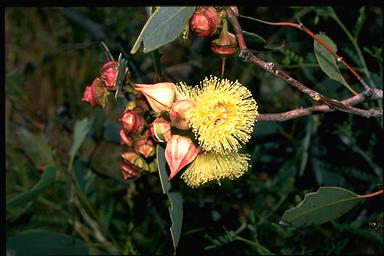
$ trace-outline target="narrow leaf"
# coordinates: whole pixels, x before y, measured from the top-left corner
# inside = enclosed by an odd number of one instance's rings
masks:
[[[22,193],[11,199],[6,203],[6,206],[9,210],[9,208],[13,208],[27,203],[36,197],[50,185],[54,182],[56,172],[55,168],[51,166],[47,166],[44,171],[40,179],[30,191],[23,193]]]
[[[144,46],[143,52],[146,53],[150,52],[166,44],[171,42],[177,38],[183,31],[187,22],[192,15],[196,7],[178,7],[164,6],[158,8],[151,16],[146,23],[143,28],[131,51],[131,54],[135,54],[140,47],[142,42]]]
[[[102,40],[101,45],[104,47],[105,51],[108,61],[114,61],[114,59],[111,53],[110,52],[110,51],[106,44],[105,44]]]
[[[337,187],[320,187],[320,189],[316,192],[306,194],[303,201],[298,204],[295,208],[285,211],[280,222],[282,223],[291,225],[295,227],[299,227],[311,225],[318,225],[337,218],[343,215],[355,206],[363,198],[352,192],[343,188]]]
[[[168,192],[171,188],[171,184],[168,180],[167,165],[165,157],[165,151],[164,147],[159,144],[157,146],[156,158],[157,156],[157,163],[159,174],[161,184],[163,191],[164,194],[168,193]]]
[[[168,180],[167,166],[165,158],[165,152],[164,147],[158,144],[157,147],[157,164],[161,183],[164,194],[167,195],[170,202],[169,212],[172,223],[172,225],[170,228],[174,249],[174,253],[176,253],[176,248],[177,248],[181,233],[183,217],[183,208],[182,197],[179,192],[170,192],[171,188],[171,184]]]
[[[365,22],[367,17],[366,12],[366,6],[361,6],[359,10],[359,16],[357,20],[353,29],[353,33],[355,36],[355,38],[359,38],[358,37],[363,26]]]
[[[29,230],[15,235],[7,239],[6,243],[6,247],[7,255],[89,255],[89,249],[87,245],[80,240],[68,235],[50,231],[40,230]]]
[[[124,78],[127,72],[127,68],[126,70],[127,64],[127,60],[123,58],[121,52],[118,59],[118,68],[116,78],[116,86],[115,99],[116,99],[118,94],[121,90],[123,84]]]
[[[336,62],[336,58],[326,49],[319,43],[315,40],[314,41],[314,50],[317,61],[322,71],[330,78],[339,82],[349,89],[352,92],[357,94],[347,83],[344,79],[338,67]],[[337,52],[337,47],[336,45],[329,37],[322,33],[323,34],[318,34],[316,35],[319,39],[327,44],[333,51]]]
[[[87,118],[85,118],[81,120],[76,122],[75,124],[74,131],[74,141],[71,148],[69,153],[71,158],[73,159],[75,156],[82,143],[85,138],[91,127],[90,123]]]
[[[177,248],[181,233],[183,218],[183,202],[181,194],[178,192],[169,192],[168,195],[171,205],[169,208],[169,213],[171,218],[172,224],[170,228],[173,244],[175,252],[176,252],[176,248]]]

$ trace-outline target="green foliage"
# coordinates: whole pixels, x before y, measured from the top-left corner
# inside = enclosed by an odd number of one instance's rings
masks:
[[[326,73],[328,77],[337,81],[338,81],[349,89],[353,91],[347,83],[341,73],[336,62],[336,58],[318,42],[319,41],[314,40],[314,50],[316,57],[316,58],[321,69]],[[323,33],[324,34],[318,34],[317,37],[322,41],[328,45],[334,52],[337,52],[337,47],[335,43],[328,36]]]
[[[185,27],[195,8],[196,7],[158,7],[155,11],[150,17],[147,22],[144,26],[131,51],[132,55],[136,52],[143,43],[143,52],[147,53],[157,49],[162,46],[171,42],[177,38],[181,34]]]
[[[44,172],[41,178],[38,182],[30,191],[20,194],[13,198],[8,201],[6,205],[7,209],[9,209],[23,205],[29,202],[39,195],[42,192],[49,186],[53,183],[55,178],[56,170],[55,168],[51,166],[47,166],[44,170]]]
[[[156,153],[157,159],[157,163],[160,180],[162,187],[163,193],[167,195],[170,202],[169,210],[169,214],[172,222],[172,226],[170,228],[174,249],[174,254],[176,254],[176,250],[178,245],[181,233],[182,226],[183,220],[183,200],[181,194],[178,192],[171,191],[172,187],[171,183],[168,180],[167,166],[165,158],[165,150],[161,145],[157,145]]]
[[[87,245],[83,242],[70,236],[55,232],[42,230],[29,230],[11,237],[7,240],[6,247],[7,253],[21,256],[26,255],[84,255],[89,254],[89,249]]]
[[[302,202],[295,208],[286,211],[282,217],[282,222],[296,227],[300,227],[310,225],[318,225],[337,218],[343,215],[355,206],[362,198],[352,192],[342,188],[336,187],[322,187],[316,192],[307,194]]]

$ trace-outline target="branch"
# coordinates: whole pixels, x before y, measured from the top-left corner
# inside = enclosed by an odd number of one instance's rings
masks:
[[[227,8],[226,11],[228,17],[235,31],[238,42],[239,43],[240,51],[239,57],[243,59],[243,61],[249,62],[257,65],[281,79],[285,81],[292,86],[298,89],[309,96],[314,100],[324,103],[329,109],[329,111],[333,110],[337,110],[349,113],[355,114],[366,117],[370,117],[373,115],[381,116],[382,110],[378,112],[369,110],[364,110],[352,107],[341,102],[335,99],[329,98],[307,87],[283,71],[279,69],[271,62],[266,62],[256,57],[247,47],[244,38],[242,29],[238,21],[237,17],[230,8]],[[363,93],[369,95],[373,93],[371,88],[367,88]]]
[[[314,106],[306,108],[302,108],[289,111],[281,113],[269,114],[260,114],[258,117],[258,121],[279,121],[281,122],[300,117],[306,116],[311,114],[314,112],[328,112],[335,111],[326,105],[320,105],[318,106]],[[383,91],[379,89],[372,89],[374,90],[367,91],[346,99],[340,102],[346,105],[351,106],[358,104],[367,100],[377,100],[383,98]],[[358,109],[359,111],[352,114],[356,114],[367,118],[374,117],[381,117],[383,114],[383,110],[378,108],[374,108],[369,110],[364,110]]]
[[[268,22],[264,21],[254,18],[246,16],[241,16],[243,17],[260,22],[265,24],[279,26],[287,26],[294,27],[300,30],[301,30],[310,36],[326,49],[326,50],[334,56],[338,62],[342,63],[358,80],[361,83],[365,90],[367,90],[370,88],[356,71],[340,56],[333,50],[322,40],[313,33],[308,29],[299,21],[299,23],[285,22]],[[355,91],[354,94],[356,94]]]

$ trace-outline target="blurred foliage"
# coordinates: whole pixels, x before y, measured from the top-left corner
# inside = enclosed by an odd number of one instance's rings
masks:
[[[99,69],[106,59],[100,40],[105,41],[115,59],[121,51],[128,62],[134,81],[150,83],[155,79],[152,55],[138,51],[134,56],[129,53],[147,19],[145,7],[71,7],[62,8],[30,7],[6,7],[5,12],[5,73],[6,201],[30,190],[38,183],[47,164],[53,165],[56,171],[55,179],[29,201],[13,208],[6,208],[6,234],[8,245],[21,243],[32,230],[42,237],[53,231],[61,240],[56,241],[59,246],[72,236],[74,240],[73,245],[86,243],[90,254],[168,254],[172,252],[172,243],[169,231],[170,224],[166,200],[157,174],[148,174],[137,180],[124,182],[120,176],[120,155],[125,149],[119,145],[119,125],[117,121],[126,102],[120,98],[110,101],[106,109],[92,109],[81,101],[84,89],[98,74]],[[378,190],[383,186],[383,141],[382,119],[368,119],[339,112],[312,115],[284,122],[257,122],[250,140],[243,149],[251,155],[252,167],[247,174],[237,180],[199,189],[191,189],[181,182],[172,181],[182,192],[184,204],[184,220],[178,251],[179,255],[188,254],[250,255],[261,254],[383,254],[383,206],[380,198],[370,198],[337,220],[320,225],[296,229],[278,224],[282,214],[302,200],[305,193],[317,191],[319,186],[340,186],[362,195]],[[374,6],[333,7],[334,13],[327,7],[240,7],[240,14],[268,21],[296,21],[298,17],[314,33],[325,32],[338,47],[338,51],[367,81],[370,86],[382,88],[383,13],[381,8]],[[239,17],[239,21],[249,37],[254,33],[254,40],[249,40],[248,47],[264,60],[272,61],[300,81],[329,97],[341,99],[352,95],[341,83],[328,78],[317,65],[311,38],[295,28],[271,26]],[[233,56],[227,59],[225,78],[239,81],[250,89],[259,105],[260,113],[274,113],[313,105],[309,98],[258,67],[250,65]],[[167,81],[196,84],[206,76],[220,74],[220,59],[210,51],[210,39],[190,35],[188,40],[178,39],[160,49],[161,61]],[[87,116],[92,124],[76,155],[69,154],[74,142],[75,123]],[[338,66],[346,82],[356,91],[362,91],[361,84],[342,66]],[[359,105],[366,108],[379,107],[381,102],[370,101]],[[26,142],[25,131],[40,142]],[[66,254],[79,253],[75,246],[73,251],[65,250]],[[369,223],[375,223],[382,228],[374,228]]]

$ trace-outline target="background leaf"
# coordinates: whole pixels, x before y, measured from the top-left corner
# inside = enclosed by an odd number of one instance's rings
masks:
[[[75,123],[74,134],[74,140],[71,148],[69,153],[71,158],[73,159],[81,145],[86,136],[90,129],[91,128],[88,118],[83,118],[85,119],[80,120]]]
[[[336,62],[336,58],[330,53],[321,45],[315,40],[314,41],[314,50],[317,61],[322,71],[327,74],[328,77],[341,83],[350,90],[353,91],[353,90],[347,83],[344,79],[338,67]],[[326,35],[323,33],[315,35],[319,38],[319,39],[326,43],[330,48],[336,52],[337,52],[337,47],[335,43]]]
[[[37,255],[89,255],[89,247],[80,240],[70,236],[63,234],[55,232],[42,230],[30,230],[18,234],[7,239],[6,246],[7,255],[12,255],[21,256],[26,255],[30,256]]]
[[[131,54],[135,54],[143,41],[144,47],[143,52],[146,53],[150,52],[166,44],[171,42],[177,38],[183,31],[188,20],[192,15],[196,7],[159,7],[151,16],[143,28],[131,51]]]
[[[183,218],[183,206],[182,197],[179,192],[170,192],[171,188],[172,188],[171,184],[168,180],[167,166],[165,158],[165,152],[164,148],[158,143],[156,152],[158,167],[159,175],[163,191],[167,195],[169,200],[171,204],[169,208],[169,212],[172,223],[172,225],[170,228],[174,249],[174,253],[176,253],[177,246],[180,238],[182,226]]]
[[[38,134],[34,134],[30,132],[25,128],[21,128],[17,130],[17,139],[21,145],[24,151],[33,162],[36,167],[50,165],[55,166],[55,163],[52,149],[48,142],[47,138],[43,133]]]
[[[6,205],[7,208],[11,208],[19,206],[25,204],[30,201],[37,196],[45,189],[54,182],[56,172],[55,168],[51,166],[47,166],[44,171],[39,181],[38,182],[30,191],[20,194],[12,199],[9,200]]]
[[[355,206],[362,198],[358,195],[346,189],[337,187],[320,187],[320,189],[316,192],[306,194],[304,200],[295,208],[285,211],[282,217],[281,221],[292,226],[297,227],[312,225],[318,225],[337,218],[343,215]]]

